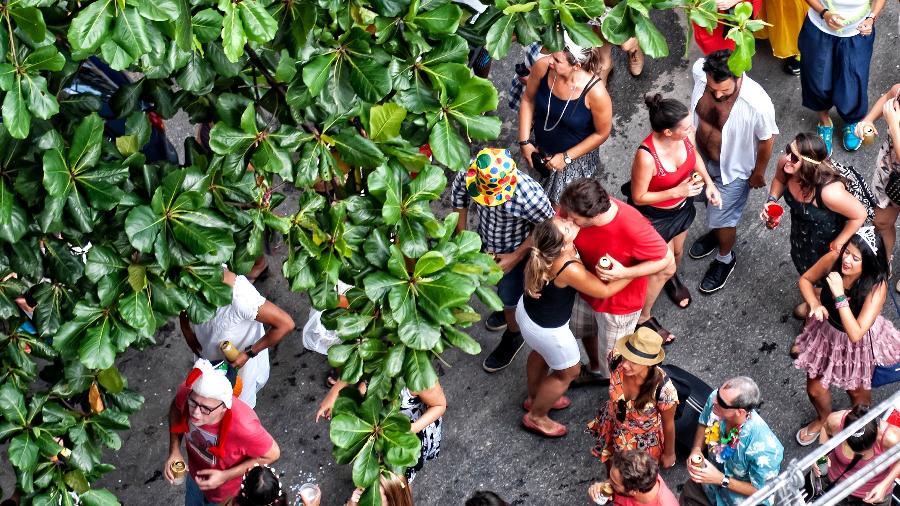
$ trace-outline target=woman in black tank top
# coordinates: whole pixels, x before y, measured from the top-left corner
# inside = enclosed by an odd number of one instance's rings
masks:
[[[528,396],[523,406],[528,412],[521,422],[526,429],[547,437],[561,437],[567,433],[566,427],[550,419],[548,414],[551,409],[563,409],[572,402],[564,395],[570,383],[580,373],[580,351],[568,323],[578,291],[599,299],[609,297],[626,286],[629,280],[605,283],[586,270],[578,257],[573,242],[579,230],[577,226],[567,220],[557,217],[537,225],[532,235],[534,244],[525,272],[525,292],[516,310],[516,317],[525,340],[533,350],[528,357],[527,370]]]

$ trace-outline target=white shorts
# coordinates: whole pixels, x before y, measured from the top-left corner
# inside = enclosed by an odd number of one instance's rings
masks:
[[[578,344],[567,322],[563,326],[555,328],[543,328],[531,319],[524,308],[521,297],[516,308],[516,320],[519,326],[524,341],[535,351],[542,356],[552,370],[560,371],[574,366],[580,362],[581,355]]]

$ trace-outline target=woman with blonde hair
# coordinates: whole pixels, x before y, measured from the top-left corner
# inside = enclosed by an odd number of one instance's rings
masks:
[[[516,308],[516,318],[525,341],[532,349],[527,362],[527,382],[528,396],[523,405],[526,412],[521,423],[528,430],[546,437],[562,437],[568,432],[566,426],[550,419],[548,414],[551,409],[563,409],[572,403],[564,394],[570,383],[580,373],[580,349],[568,324],[577,292],[581,292],[597,298],[609,297],[626,286],[630,280],[621,280],[606,284],[586,270],[579,258],[573,244],[580,227],[557,216],[536,226],[532,236],[534,244],[525,272],[525,291]]]
[[[382,506],[414,506],[411,488],[404,476],[393,473],[387,473],[380,476],[380,483],[379,487],[381,496],[381,502]],[[357,488],[353,493],[345,506],[357,506],[365,489]]]

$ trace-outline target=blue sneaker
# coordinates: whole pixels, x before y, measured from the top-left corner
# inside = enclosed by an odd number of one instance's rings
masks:
[[[843,146],[848,151],[856,151],[861,147],[862,139],[855,134],[857,123],[853,123],[844,126],[843,133]]]
[[[833,132],[834,128],[833,125],[826,125],[819,124],[817,127],[817,133],[823,140],[827,148],[828,156],[831,156],[832,152],[833,142]]]

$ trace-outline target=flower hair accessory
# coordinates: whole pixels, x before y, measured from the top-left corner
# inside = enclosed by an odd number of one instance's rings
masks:
[[[878,250],[877,243],[877,237],[874,226],[864,226],[859,229],[856,233],[859,237],[863,239],[872,252],[877,254]]]

